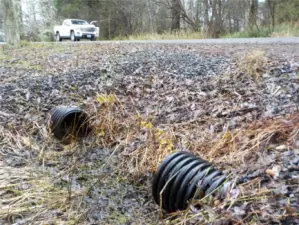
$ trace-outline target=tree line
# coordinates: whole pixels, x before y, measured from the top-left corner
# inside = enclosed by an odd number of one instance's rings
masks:
[[[21,39],[25,39],[37,41],[52,37],[53,26],[59,24],[66,18],[76,18],[91,21],[97,20],[101,29],[101,39],[108,39],[146,33],[157,33],[189,31],[194,32],[202,32],[206,37],[219,38],[221,35],[231,33],[243,31],[255,31],[264,26],[273,31],[277,24],[286,23],[296,23],[299,19],[299,0],[266,0],[262,1],[256,0],[0,0],[2,5],[0,16],[0,32],[4,27],[6,31],[7,40],[19,35]],[[9,30],[16,30],[10,34]]]

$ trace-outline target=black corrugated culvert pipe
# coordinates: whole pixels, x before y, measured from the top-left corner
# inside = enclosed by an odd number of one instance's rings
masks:
[[[157,204],[160,205],[160,200],[162,200],[162,208],[169,213],[187,209],[190,200],[195,199],[195,200],[200,199],[207,195],[211,194],[217,197],[223,197],[230,187],[231,183],[223,173],[215,168],[208,162],[197,157],[186,151],[181,151],[174,153],[165,158],[157,170],[153,180],[152,193]]]
[[[87,134],[89,130],[89,122],[88,115],[79,108],[77,107],[73,107],[59,106],[51,110],[51,122],[50,126],[53,133],[56,138],[64,142],[64,143],[68,143],[73,139],[87,135]]]

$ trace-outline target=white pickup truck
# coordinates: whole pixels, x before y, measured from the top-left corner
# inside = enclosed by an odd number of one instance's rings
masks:
[[[62,41],[62,39],[71,39],[71,41],[78,41],[83,38],[93,40],[91,41],[97,40],[95,39],[99,37],[99,27],[97,27],[93,24],[97,22],[95,21],[91,22],[90,24],[86,21],[85,20],[73,19],[66,19],[65,21],[64,19],[62,26],[55,26],[54,29],[55,37],[56,41]]]

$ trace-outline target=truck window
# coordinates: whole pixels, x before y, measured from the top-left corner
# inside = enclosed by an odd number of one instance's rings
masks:
[[[80,20],[71,20],[72,24],[75,25],[90,25],[86,22],[88,21]]]

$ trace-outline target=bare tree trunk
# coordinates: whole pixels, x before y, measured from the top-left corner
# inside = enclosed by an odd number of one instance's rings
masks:
[[[1,2],[1,0],[0,1],[0,7],[1,5],[0,14],[0,32],[3,32],[4,30],[4,19],[3,12],[4,14],[3,8]],[[1,39],[1,35],[0,37]]]
[[[180,0],[172,0],[172,6],[171,10],[172,12],[172,16],[171,31],[180,30],[180,25],[181,9],[181,5]]]
[[[111,12],[109,8],[108,24],[108,34],[110,40],[111,38]]]
[[[14,0],[2,0],[2,4],[4,11],[4,26],[6,38],[6,42],[10,45],[14,47],[19,48],[20,46],[20,38],[18,21],[18,17],[16,11],[16,7]]]
[[[223,9],[222,4],[222,0],[219,0],[217,1],[218,5],[218,11],[217,8],[215,9],[217,10],[216,17],[216,38],[219,38],[221,34],[222,28],[222,11]]]
[[[235,32],[239,32],[240,30],[240,23],[238,18],[234,17],[233,20],[233,31]]]
[[[212,12],[211,21],[209,23],[209,36],[215,38],[216,38],[216,30],[217,14],[217,0],[210,0],[212,7]]]
[[[152,13],[150,8],[150,4],[148,0],[147,3],[147,8],[149,19],[150,33],[154,33],[154,29],[153,22]]]
[[[271,20],[271,27],[272,31],[274,30],[275,26],[276,9],[277,5],[277,0],[266,0],[266,4],[268,8]]]
[[[208,0],[203,0],[204,16],[204,31],[207,35],[209,32],[209,5]]]
[[[233,31],[232,26],[232,22],[231,13],[229,10],[228,14],[228,18],[229,28],[229,33],[232,33],[233,32],[232,29]]]
[[[19,30],[20,36],[24,35],[23,19],[23,15],[22,8],[21,0],[15,0],[16,12],[16,14],[18,18]]]
[[[222,30],[222,12],[223,8],[221,0],[210,0],[210,3],[212,7],[212,15],[208,25],[209,25],[209,36],[215,38],[219,38]]]
[[[200,24],[200,0],[197,0],[196,7],[196,13],[195,18],[196,16],[196,23],[199,24]]]
[[[250,0],[250,7],[248,23],[249,30],[253,31],[253,27],[257,25],[257,20],[258,4],[258,0]]]

